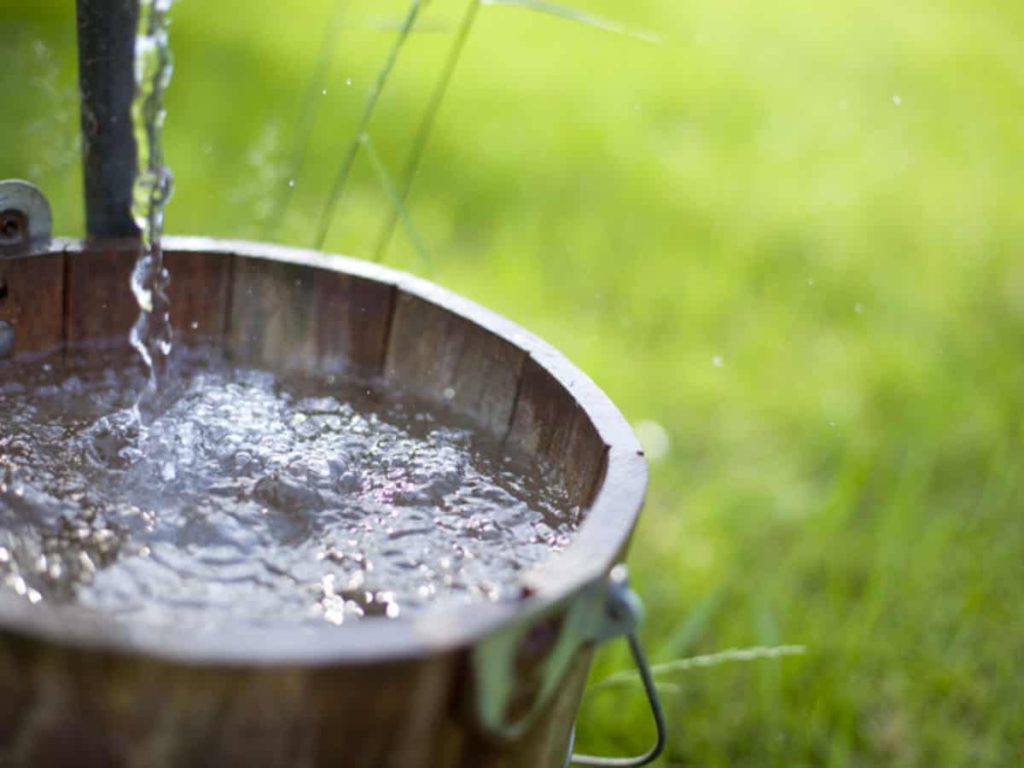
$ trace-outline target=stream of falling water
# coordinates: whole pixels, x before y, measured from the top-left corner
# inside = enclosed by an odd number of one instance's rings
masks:
[[[132,289],[140,308],[140,315],[131,332],[131,343],[141,356],[148,371],[148,380],[135,407],[140,419],[145,419],[158,392],[160,380],[172,347],[172,336],[168,290],[170,276],[164,264],[161,242],[166,204],[173,189],[172,175],[163,162],[162,133],[166,114],[164,96],[173,72],[173,62],[168,35],[169,13],[173,0],[140,0],[138,28],[135,46],[135,95],[132,107],[132,120],[137,149],[137,173],[132,196],[132,214],[141,233],[142,248],[132,276]]]

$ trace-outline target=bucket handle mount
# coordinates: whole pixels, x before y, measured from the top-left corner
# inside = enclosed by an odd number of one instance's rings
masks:
[[[488,638],[471,653],[477,718],[484,732],[496,738],[513,740],[521,737],[554,695],[581,648],[589,644],[599,644],[618,637],[625,637],[642,682],[657,732],[655,745],[641,756],[617,758],[576,754],[572,752],[575,734],[572,730],[565,766],[590,766],[594,768],[638,768],[656,760],[665,748],[667,730],[664,713],[647,659],[636,632],[643,611],[640,599],[629,586],[626,566],[618,565],[605,577],[594,582],[566,602],[538,616],[534,616]]]

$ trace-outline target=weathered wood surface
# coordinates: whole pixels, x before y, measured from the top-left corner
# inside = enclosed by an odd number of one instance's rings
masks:
[[[67,254],[67,280],[65,300],[66,341],[72,346],[89,341],[126,338],[138,315],[138,306],[130,288],[130,281],[137,250],[127,244]]]
[[[545,708],[529,731],[516,742],[495,741],[475,728],[473,711],[464,689],[464,654],[452,652],[417,659],[365,665],[265,666],[182,665],[141,656],[59,647],[0,631],[0,764],[6,767],[69,766],[76,768],[164,768],[244,765],[256,768],[467,768],[561,768],[591,659],[588,648],[579,653],[557,696]]]
[[[229,324],[230,348],[237,359],[250,363],[285,369],[355,370],[376,373],[381,369],[393,301],[394,288],[335,271],[310,269],[306,266],[269,260],[239,258],[235,263]]]
[[[514,410],[520,372],[526,353],[506,340],[470,322],[416,296],[404,292],[399,294],[392,321],[385,371],[388,379],[395,386],[414,391],[458,412],[469,415],[484,429],[501,436],[506,433]]]
[[[368,666],[292,667],[220,667],[175,665],[141,657],[58,648],[0,635],[0,765],[13,767],[70,766],[77,768],[156,768],[246,766],[256,768],[306,768],[343,765],[352,768],[435,768],[455,696],[457,657],[451,653],[427,659]]]
[[[178,337],[197,339],[201,338],[217,340],[222,339],[227,331],[232,271],[232,259],[226,255],[197,253],[185,251],[173,251],[165,253],[165,264],[171,275],[169,294],[172,327]]]
[[[139,315],[139,307],[130,287],[130,278],[139,249],[133,241],[124,242],[72,252],[67,255],[66,338],[71,345],[100,340],[119,340],[125,338]],[[189,252],[168,252],[164,258],[172,276],[168,291],[172,308],[172,324],[178,336],[222,339],[226,329],[231,270],[229,257]]]
[[[0,259],[0,319],[13,327],[15,332],[15,354],[59,348],[64,340],[63,310],[64,296],[64,257],[62,252],[43,256]]]
[[[133,628],[129,634],[75,619],[49,606],[15,606],[0,595],[0,765],[148,766],[207,765],[463,768],[561,768],[592,650],[582,647],[559,689],[522,740],[506,744],[478,731],[472,705],[468,649],[525,612],[537,615],[606,573],[623,554],[643,498],[646,477],[644,460],[625,420],[594,384],[553,349],[513,323],[422,280],[365,262],[271,246],[190,239],[168,239],[173,321],[179,334],[221,339],[237,360],[279,368],[348,369],[382,374],[388,382],[470,417],[515,449],[561,468],[574,503],[583,509],[584,523],[567,551],[524,576],[524,599],[516,604],[488,604],[410,619],[374,620],[312,634],[262,631],[206,636],[175,628]],[[0,262],[10,290],[0,301],[0,318],[18,327],[18,352],[87,340],[124,338],[138,312],[128,282],[136,251],[131,243],[92,248],[65,242],[48,255]]]
[[[602,477],[607,448],[587,414],[551,373],[531,358],[526,361],[523,367],[518,396],[507,442],[516,449],[541,458],[561,469],[572,502],[581,507],[589,506]]]

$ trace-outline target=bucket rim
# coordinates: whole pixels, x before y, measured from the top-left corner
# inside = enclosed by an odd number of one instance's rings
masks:
[[[519,600],[429,608],[398,618],[369,617],[341,626],[262,626],[195,628],[139,623],[108,623],[101,614],[76,606],[31,605],[14,595],[0,592],[0,635],[39,640],[64,648],[143,657],[178,664],[229,667],[280,666],[297,667],[388,662],[465,650],[495,632],[553,610],[598,580],[603,580],[623,556],[644,501],[647,482],[647,462],[629,423],[599,386],[555,347],[507,318],[437,284],[403,271],[347,256],[266,243],[198,237],[178,236],[163,239],[166,253],[203,254],[272,261],[351,275],[397,289],[465,320],[516,346],[561,385],[591,422],[605,447],[604,473],[581,524],[567,547],[520,575],[523,596]],[[65,238],[34,255],[74,255],[93,250],[137,250],[137,240],[111,241],[96,245]]]

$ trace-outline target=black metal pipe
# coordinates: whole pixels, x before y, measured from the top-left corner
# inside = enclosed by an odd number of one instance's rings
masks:
[[[139,234],[131,215],[131,198],[136,169],[136,149],[131,120],[131,104],[134,92],[133,59],[138,16],[138,0],[77,0],[77,14],[83,162],[87,236],[92,239],[133,237]]]

